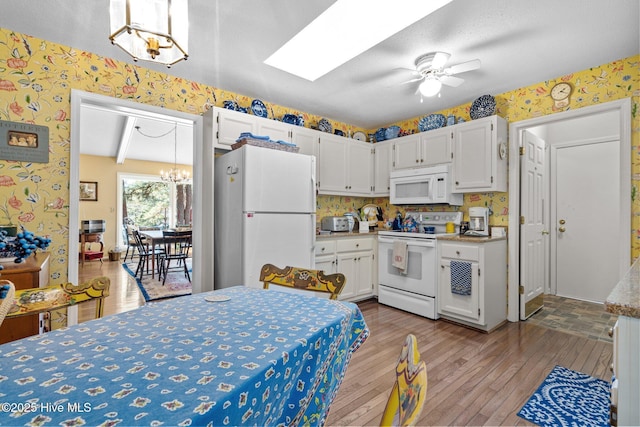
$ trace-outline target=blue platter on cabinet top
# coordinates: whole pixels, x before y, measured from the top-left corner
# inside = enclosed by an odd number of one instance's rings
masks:
[[[332,126],[328,120],[324,118],[323,118],[319,120],[318,125],[318,129],[323,132],[331,133],[333,129],[332,130]]]
[[[386,128],[379,128],[375,133],[375,141],[378,142],[384,141],[386,137]]]
[[[470,110],[470,117],[475,120],[476,119],[490,116],[495,114],[496,104],[495,98],[490,95],[483,95],[473,101]]]
[[[237,102],[228,100],[223,102],[223,107],[226,109],[235,110],[239,109],[238,108]]]
[[[420,119],[418,125],[420,131],[422,132],[431,130],[443,127],[446,123],[446,117],[441,114],[431,114]]]
[[[289,124],[296,125],[298,125],[298,118],[296,115],[290,114],[285,114],[284,116],[283,114],[282,122]]]
[[[389,126],[385,131],[385,140],[388,140],[396,138],[399,134],[401,130],[399,126],[393,125],[394,126]]]
[[[264,104],[261,100],[257,99],[256,99],[252,101],[251,106],[251,110],[254,115],[260,117],[267,118],[268,114],[267,110]]]

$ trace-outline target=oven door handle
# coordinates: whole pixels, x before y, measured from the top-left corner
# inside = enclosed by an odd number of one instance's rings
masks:
[[[378,236],[378,243],[384,243],[393,244],[393,242],[398,240],[406,242],[408,246],[431,247],[435,247],[436,243],[435,239],[422,239],[418,238],[414,239],[410,238],[402,238],[400,237],[396,238],[384,237]]]

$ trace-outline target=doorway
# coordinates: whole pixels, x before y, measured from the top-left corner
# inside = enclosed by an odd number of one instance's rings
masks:
[[[560,147],[559,141],[563,141],[565,145],[581,141],[586,142],[597,131],[604,126],[615,130],[608,133],[617,135],[618,149],[613,166],[609,165],[615,172],[615,177],[619,185],[616,191],[619,197],[618,208],[614,218],[606,220],[609,227],[614,226],[619,237],[614,245],[613,262],[616,279],[611,286],[625,273],[630,264],[630,239],[629,234],[631,213],[630,188],[630,171],[631,107],[629,98],[598,105],[514,123],[510,124],[510,133],[509,220],[509,276],[508,317],[509,321],[517,321],[525,316],[520,314],[521,271],[526,254],[520,252],[521,193],[520,184],[521,178],[520,149],[523,145],[525,131],[530,131],[546,140],[549,148],[556,144],[554,149]],[[548,237],[553,242],[560,227],[555,223],[563,218],[552,217],[549,222]],[[556,293],[556,288],[552,289],[551,280],[545,286],[545,292]],[[549,264],[551,278],[557,273],[554,269],[555,265]],[[584,195],[587,188],[582,187],[580,193]],[[550,203],[546,203],[547,209],[551,212]],[[546,158],[552,168],[549,154]],[[553,263],[553,254],[550,259]]]
[[[83,106],[94,106],[98,108],[112,109],[139,117],[156,118],[164,118],[168,116],[175,122],[188,124],[193,127],[193,192],[198,195],[193,199],[193,227],[194,231],[193,244],[193,263],[194,267],[192,285],[193,293],[213,290],[213,162],[214,156],[211,135],[205,140],[205,133],[210,132],[204,128],[202,116],[179,112],[135,102],[72,89],[71,102],[70,186],[69,215],[70,238],[69,242],[68,277],[70,282],[77,283],[78,277],[78,258],[70,255],[78,252],[79,242],[73,237],[79,220],[79,173],[80,145],[79,138]],[[73,324],[77,319],[70,313],[69,324]],[[112,184],[118,186],[117,181]]]

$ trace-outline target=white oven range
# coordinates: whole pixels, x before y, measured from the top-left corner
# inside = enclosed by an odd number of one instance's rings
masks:
[[[445,232],[447,221],[455,224],[454,234],[459,231],[459,226],[462,219],[462,212],[406,212],[419,223],[418,232],[406,232],[399,230],[383,230],[378,232],[379,272],[378,302],[435,320],[439,318],[436,307],[437,289],[437,252],[436,239],[438,235],[453,234]],[[401,270],[393,265],[394,242],[406,243],[407,252],[406,257],[407,261],[406,270]],[[426,234],[422,231],[428,226],[435,227],[435,232]]]

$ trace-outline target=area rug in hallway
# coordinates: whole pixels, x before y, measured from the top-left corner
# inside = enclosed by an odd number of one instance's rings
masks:
[[[137,267],[137,263],[123,263],[123,267],[129,274],[132,280],[135,280],[143,295],[147,302],[155,300],[192,294],[192,287],[190,282],[185,276],[183,271],[171,271],[168,275],[164,286],[157,276],[153,278],[149,275],[145,274],[142,280],[134,276]],[[190,265],[188,264],[189,270],[191,271]]]
[[[609,426],[609,410],[610,384],[603,380],[575,371],[557,365],[516,415],[540,426]]]

